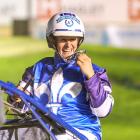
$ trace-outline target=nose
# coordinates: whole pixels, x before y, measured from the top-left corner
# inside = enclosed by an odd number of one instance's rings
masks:
[[[70,46],[70,41],[66,40],[68,41],[65,41],[65,46],[64,44],[65,48],[71,47]]]
[[[67,40],[65,44],[66,46],[70,46],[71,45],[71,41],[69,40]]]

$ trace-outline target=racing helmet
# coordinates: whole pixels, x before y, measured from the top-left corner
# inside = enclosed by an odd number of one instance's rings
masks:
[[[85,33],[84,25],[80,18],[78,16],[71,12],[60,12],[58,13],[53,16],[52,16],[48,22],[48,23],[46,31],[46,38],[48,43],[48,47],[50,48],[54,48],[55,50],[55,42],[54,37],[60,36],[64,36],[79,37],[80,39],[78,45],[79,47],[82,42],[83,42]]]

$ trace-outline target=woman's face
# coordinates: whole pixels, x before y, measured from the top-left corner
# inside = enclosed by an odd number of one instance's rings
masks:
[[[77,49],[79,40],[79,38],[75,37],[66,37],[60,36],[55,38],[56,40],[56,47],[58,52],[63,59],[66,59],[73,54],[74,54]]]

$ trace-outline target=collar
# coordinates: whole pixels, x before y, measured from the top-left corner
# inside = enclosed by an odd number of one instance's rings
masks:
[[[60,66],[64,66],[65,65],[66,66],[75,64],[75,60],[69,60],[68,62],[63,59],[59,56],[60,55],[55,52],[54,58],[54,62],[55,66],[59,67]]]

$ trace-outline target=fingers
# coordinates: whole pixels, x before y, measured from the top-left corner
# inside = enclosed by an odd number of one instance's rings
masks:
[[[77,63],[81,63],[90,62],[91,64],[91,58],[90,58],[85,54],[79,54],[77,57]]]
[[[78,54],[77,61],[77,65],[81,66],[84,65],[85,65],[85,63],[89,62],[89,58],[84,54],[80,54],[79,56]]]
[[[84,73],[86,75],[87,79],[89,79],[94,75],[94,71],[92,67],[92,65],[91,58],[89,57],[85,54],[79,54],[79,56],[77,58],[77,64],[80,68],[83,74]]]

